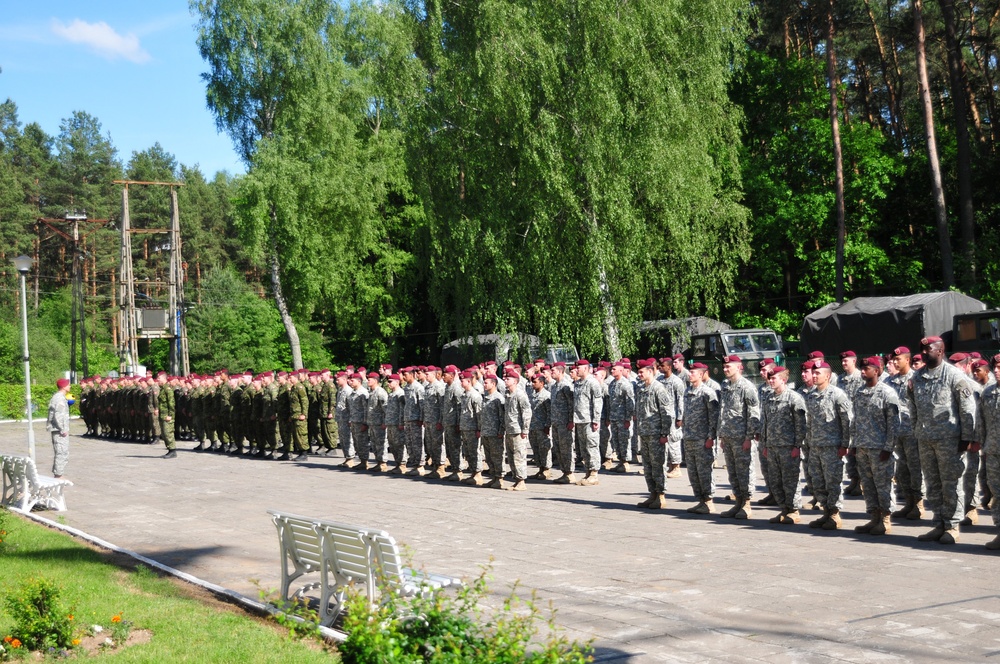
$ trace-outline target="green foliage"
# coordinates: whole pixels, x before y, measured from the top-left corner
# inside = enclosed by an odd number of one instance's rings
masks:
[[[365,664],[375,661],[396,664],[429,662],[534,663],[582,663],[592,661],[590,644],[571,642],[557,630],[552,609],[545,620],[533,594],[528,600],[517,597],[517,587],[497,610],[486,609],[488,568],[471,584],[451,593],[438,590],[421,597],[402,599],[387,592],[384,603],[373,610],[363,594],[355,594],[348,599],[344,626],[349,638],[338,647],[345,664]],[[539,637],[537,624],[546,621],[548,631]]]
[[[60,588],[50,580],[40,577],[29,579],[6,597],[5,606],[14,623],[12,636],[20,640],[28,650],[67,649],[73,647],[73,633],[74,629],[72,611],[63,606]]]

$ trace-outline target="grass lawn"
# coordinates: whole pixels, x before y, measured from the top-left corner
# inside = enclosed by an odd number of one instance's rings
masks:
[[[324,651],[316,641],[290,639],[286,630],[267,620],[249,615],[237,608],[217,600],[204,590],[178,580],[159,576],[144,566],[136,567],[130,558],[96,550],[80,543],[69,536],[30,521],[0,508],[0,528],[7,531],[0,546],[0,638],[11,634],[13,622],[6,608],[6,598],[28,578],[45,577],[62,589],[61,602],[71,610],[80,633],[95,623],[109,628],[112,616],[119,615],[132,622],[135,630],[148,630],[153,634],[149,642],[97,653],[92,657],[125,662],[266,662],[338,662],[335,653]]]

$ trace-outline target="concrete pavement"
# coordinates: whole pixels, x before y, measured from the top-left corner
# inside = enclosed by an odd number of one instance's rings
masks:
[[[358,472],[339,468],[340,458],[315,457],[304,463],[260,461],[189,451],[193,444],[180,441],[178,459],[162,460],[163,447],[81,438],[82,423],[74,421],[67,475],[76,485],[67,491],[69,511],[47,516],[201,578],[256,598],[255,579],[265,588],[277,588],[280,575],[277,536],[265,510],[271,508],[382,528],[410,547],[416,567],[470,577],[493,558],[493,591],[501,597],[515,581],[558,609],[557,620],[572,638],[596,639],[597,661],[662,662],[807,662],[1000,661],[1000,557],[982,547],[996,533],[982,511],[981,526],[965,529],[958,545],[916,542],[916,535],[930,528],[926,523],[895,523],[892,535],[879,538],[855,535],[852,527],[866,521],[862,498],[847,498],[844,531],[813,531],[804,524],[817,513],[804,512],[803,525],[781,526],[766,523],[776,508],[758,508],[747,522],[692,516],[683,511],[694,504],[686,477],[668,481],[668,509],[651,512],[634,507],[646,494],[642,476],[602,474],[599,487],[583,487],[533,483],[522,493],[466,487],[444,482]],[[0,452],[26,454],[26,425],[0,424]],[[35,423],[39,471],[50,473],[52,450],[44,426]],[[725,470],[717,470],[721,494],[726,493]]]

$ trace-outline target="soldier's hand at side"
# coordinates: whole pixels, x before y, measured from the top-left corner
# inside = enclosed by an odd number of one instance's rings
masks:
[[[437,423],[435,428],[436,428],[437,431],[443,431],[443,426],[441,423]]]
[[[846,447],[838,447],[837,453],[839,458],[840,456],[841,458],[846,456],[848,451]]]
[[[797,447],[793,447],[791,451],[791,457],[795,459],[799,458],[800,456],[800,449]]]
[[[630,420],[625,420],[624,422],[624,426],[627,431],[630,428],[631,422]]]
[[[597,423],[592,423],[591,426],[593,432],[597,432],[599,428],[599,424]]]
[[[405,427],[402,425],[398,425],[397,427],[398,431],[404,431]]]
[[[881,462],[885,462],[889,460],[892,453],[888,450],[884,450],[880,452],[879,459]]]
[[[367,432],[368,430],[368,426],[364,424],[360,428],[362,432]]]
[[[971,442],[973,443],[970,443],[969,451],[974,453],[978,453],[981,449],[981,444],[976,442]]]
[[[961,453],[968,451],[970,445],[970,441],[960,441],[958,444],[958,452]]]
[[[546,427],[544,431],[544,434],[549,437],[550,433],[550,428],[548,427]]]
[[[423,421],[421,420],[415,421],[415,423],[418,426],[423,426]]]
[[[705,449],[713,449],[714,447],[714,440],[710,438],[706,440],[705,445]]]
[[[527,434],[522,432],[520,435],[520,436],[522,439],[526,439],[527,438]]]
[[[742,448],[744,452],[749,452],[752,448],[752,440],[748,438],[749,439],[745,439],[742,445]]]
[[[768,456],[768,449],[765,447],[761,449],[761,452],[764,458],[767,458]]]
[[[659,439],[660,444],[667,444],[669,439],[667,436],[661,436]]]
[[[574,426],[573,422],[571,422],[567,424],[567,431],[571,431],[572,432],[574,428]]]
[[[481,431],[477,430],[476,432],[476,436],[477,438],[481,437]]]
[[[386,430],[387,426],[383,424],[382,426],[381,424],[381,429],[384,430]]]

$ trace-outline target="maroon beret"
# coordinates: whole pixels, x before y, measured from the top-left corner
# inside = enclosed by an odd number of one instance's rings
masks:
[[[932,344],[943,342],[943,339],[939,336],[931,336],[922,338],[920,342],[922,347],[928,346]]]
[[[579,358],[575,363],[575,367],[589,366],[590,364],[589,360],[585,358]]]
[[[467,370],[460,373],[460,379],[465,380],[470,380],[474,377],[472,372]]]
[[[843,358],[852,357],[857,357],[857,354],[852,350],[848,350],[841,353],[840,352],[840,356],[843,360]]]
[[[730,355],[723,358],[723,363],[742,363],[742,360],[736,355]]]
[[[520,373],[515,369],[509,366],[504,372],[504,378],[507,379],[507,378],[520,379]]]
[[[61,390],[62,389],[70,385],[70,381],[65,378],[61,378],[56,381],[57,388]]]
[[[400,375],[396,373],[395,373],[388,375],[388,380],[393,381],[400,381]]]
[[[878,356],[870,356],[862,359],[862,367],[866,367],[870,366],[875,368],[881,371],[883,367],[882,359]]]
[[[808,356],[809,359],[824,359],[824,352],[817,350],[809,353]]]
[[[444,373],[448,373],[451,374],[456,375],[459,373],[459,369],[454,365],[447,365],[444,369]]]
[[[498,380],[498,377],[494,374],[493,373],[489,373],[484,376],[484,380],[490,380],[494,382],[495,384]]]
[[[972,368],[975,369],[981,367],[989,367],[989,363],[982,359],[977,359],[972,362]]]
[[[966,353],[960,352],[956,352],[949,357],[949,361],[956,363],[964,361],[970,357]]]
[[[708,366],[703,363],[697,362],[696,362],[692,364],[690,368],[693,369],[707,370]]]
[[[898,357],[898,356],[910,354],[910,348],[903,346],[899,346],[894,349],[891,353],[891,357]]]

